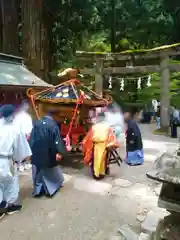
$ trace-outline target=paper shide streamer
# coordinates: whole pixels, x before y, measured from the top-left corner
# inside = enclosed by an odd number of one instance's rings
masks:
[[[109,80],[109,89],[112,89],[112,77],[110,75]]]
[[[146,82],[146,86],[149,87],[153,86],[152,85],[151,83],[152,77],[152,75],[147,75],[145,76],[137,77],[133,78],[133,77],[122,78],[114,77],[110,76],[108,81],[109,85],[109,89],[112,89],[112,81],[113,79],[121,81],[120,82],[120,91],[124,91],[125,84],[125,80],[127,83],[128,85],[128,81],[133,82],[131,81],[135,82],[136,85],[137,83],[137,89],[140,90],[142,89],[142,81],[145,81]],[[144,87],[144,84],[143,85]]]
[[[124,91],[124,79],[122,78],[120,82],[120,91]]]
[[[149,75],[148,78],[147,82],[147,86],[150,87],[152,85],[151,82],[151,75]]]
[[[141,82],[142,80],[140,76],[138,79],[137,85],[137,89],[141,89]]]

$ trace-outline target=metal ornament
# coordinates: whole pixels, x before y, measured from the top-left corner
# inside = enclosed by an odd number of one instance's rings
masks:
[[[112,77],[110,75],[109,79],[108,83],[109,81],[109,89],[112,89]]]
[[[138,80],[137,85],[137,89],[141,89],[141,77],[139,77]]]
[[[124,79],[122,77],[120,84],[120,91],[124,91]]]
[[[147,85],[149,87],[151,87],[152,83],[151,85],[151,75],[148,76]]]

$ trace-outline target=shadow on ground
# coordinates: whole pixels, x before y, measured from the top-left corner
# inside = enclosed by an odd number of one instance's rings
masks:
[[[66,157],[59,162],[59,165],[63,167],[68,167],[79,170],[84,168],[83,159],[82,154],[80,153],[69,153]]]

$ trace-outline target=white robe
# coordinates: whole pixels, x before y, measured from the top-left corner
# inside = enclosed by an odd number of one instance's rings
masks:
[[[125,160],[126,158],[127,153],[126,152],[126,137],[125,130],[126,132],[125,126],[123,114],[120,112],[113,113],[111,112],[106,112],[105,114],[106,120],[109,125],[114,131],[116,135],[116,137],[120,147],[119,147],[118,151],[120,156],[122,160]]]
[[[22,110],[23,111],[21,111],[16,114],[13,122],[19,130],[21,132],[25,135],[27,135],[31,133],[33,126],[32,120],[31,116],[27,112]]]
[[[9,123],[5,121],[3,122],[2,120],[0,127],[0,202],[5,201],[10,204],[15,202],[17,200],[19,193],[19,189],[18,172],[17,165],[13,163],[15,162],[20,162],[27,157],[32,155],[31,150],[24,134],[23,134],[17,129],[13,123]]]

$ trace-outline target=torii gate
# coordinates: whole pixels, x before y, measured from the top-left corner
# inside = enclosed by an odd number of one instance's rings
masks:
[[[130,50],[118,53],[103,53],[89,52],[77,51],[76,54],[77,59],[84,62],[90,61],[95,63],[95,68],[87,68],[81,69],[82,74],[89,74],[95,76],[95,90],[97,93],[102,95],[103,89],[103,74],[112,75],[124,74],[137,73],[150,73],[161,72],[161,119],[163,128],[168,128],[169,124],[170,92],[170,72],[180,72],[180,64],[176,63],[170,63],[170,57],[180,55],[180,43],[171,45],[167,45],[151,49],[137,50]],[[121,62],[120,67],[113,67],[105,66],[109,63],[113,63],[118,61]],[[127,68],[127,62],[131,62],[132,66]],[[138,62],[143,60],[143,65]],[[158,62],[155,66],[154,61]],[[150,62],[153,62],[153,64],[149,65]]]

